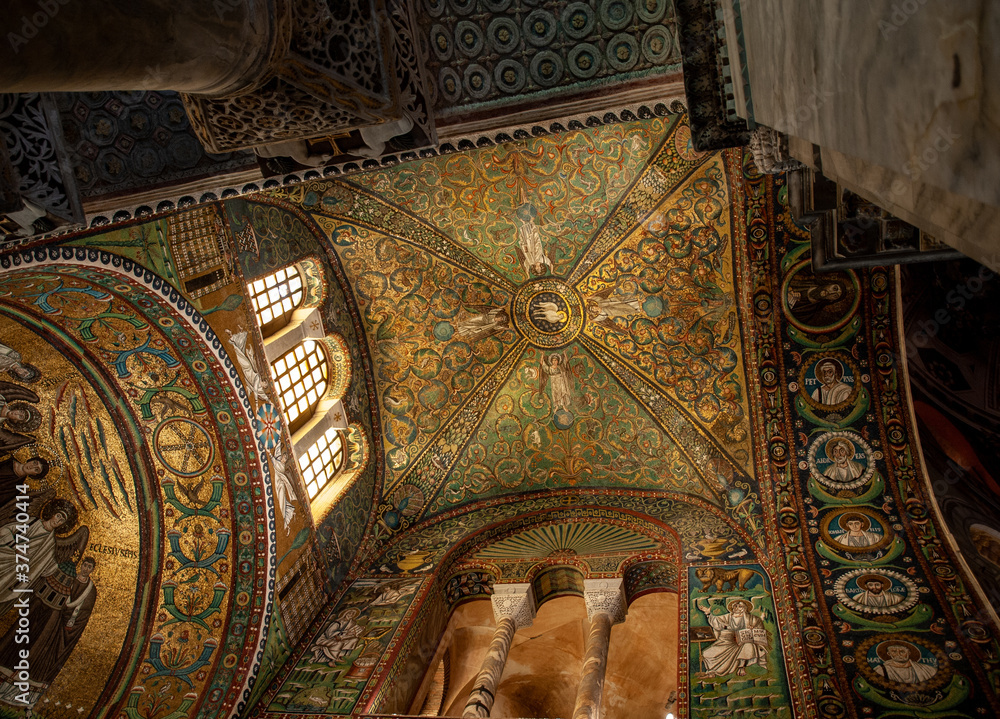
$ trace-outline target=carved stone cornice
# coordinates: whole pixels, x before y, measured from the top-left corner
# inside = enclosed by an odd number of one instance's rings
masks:
[[[584,595],[589,619],[593,619],[595,615],[602,613],[609,615],[613,625],[624,622],[627,611],[627,601],[624,589],[624,583],[622,578],[613,578],[611,579],[584,579],[584,586],[585,590]]]
[[[528,583],[498,583],[493,586],[492,604],[495,618],[497,622],[504,618],[509,618],[513,619],[518,630],[532,625],[536,612],[536,605],[532,585]]]

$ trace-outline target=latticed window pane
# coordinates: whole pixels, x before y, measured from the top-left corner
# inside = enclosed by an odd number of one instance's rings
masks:
[[[251,282],[248,286],[258,322],[262,328],[278,320],[287,320],[295,308],[301,303],[303,296],[303,282],[300,274],[294,265],[283,268],[268,276]]]
[[[316,405],[326,391],[327,385],[327,362],[325,354],[320,344],[313,341],[305,341],[280,357],[272,364],[272,370],[282,407],[289,425],[293,425],[300,416]]]
[[[298,459],[300,469],[302,473],[310,500],[314,499],[325,485],[331,481],[343,465],[345,452],[342,434],[336,428],[329,428],[326,433],[303,454]]]

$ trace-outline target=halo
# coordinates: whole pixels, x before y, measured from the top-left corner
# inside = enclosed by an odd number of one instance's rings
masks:
[[[848,512],[841,515],[838,521],[839,525],[846,530],[846,526],[847,522],[854,520],[860,521],[862,524],[862,531],[866,531],[872,527],[870,518],[862,514],[854,512]]]
[[[898,639],[891,639],[879,643],[876,648],[876,653],[878,657],[884,661],[889,661],[888,648],[893,645],[900,645],[906,647],[911,661],[917,662],[921,659],[922,655],[919,649],[913,644],[907,641]]]
[[[33,477],[27,477],[26,481],[33,495],[49,489],[57,490],[60,485],[65,481],[64,472],[61,471],[67,463],[46,446],[36,443],[18,449],[14,459],[22,463],[33,457],[38,457],[46,460],[49,465],[49,470],[43,478]]]
[[[62,512],[67,516],[67,521],[55,530],[56,534],[61,536],[67,534],[73,530],[79,521],[79,511],[75,505],[69,500],[58,497],[53,497],[43,504],[39,513],[39,518],[43,521],[50,519],[58,512]]]
[[[830,357],[826,357],[816,362],[813,369],[818,379],[818,372],[821,367],[826,364],[834,364],[836,380],[841,380],[844,375],[844,371],[842,363],[837,359]]]
[[[15,401],[7,404],[8,410],[23,410],[27,412],[28,418],[24,421],[20,422],[16,422],[8,418],[7,421],[8,426],[11,430],[22,433],[27,433],[35,431],[41,424],[42,418],[38,408],[26,402],[20,401]]]
[[[839,444],[845,444],[849,446],[849,459],[852,459],[857,452],[856,446],[848,438],[841,436],[830,439],[824,446],[824,450],[828,459],[832,459],[833,449]]]
[[[30,363],[24,361],[17,363],[23,368],[28,370],[29,377],[23,377],[19,375],[11,368],[6,370],[8,375],[17,381],[29,384],[37,382],[41,377],[41,372],[38,367]]]

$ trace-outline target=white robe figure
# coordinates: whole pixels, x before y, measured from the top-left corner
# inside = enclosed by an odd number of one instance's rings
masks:
[[[83,551],[89,540],[89,529],[85,526],[78,527],[72,534],[65,537],[57,537],[56,532],[60,525],[50,518],[48,525],[40,517],[30,523],[25,534],[19,536],[18,523],[12,522],[0,528],[0,616],[13,606],[14,602],[27,595],[13,591],[17,588],[37,588],[44,578],[57,572],[59,562],[63,561],[75,551]],[[19,549],[23,550],[27,544],[27,551],[20,552],[22,559],[18,561]],[[30,569],[26,572],[22,569],[26,563]],[[21,579],[27,575],[27,583]],[[22,540],[18,548],[18,537]],[[27,563],[22,560],[26,555]]]
[[[716,636],[716,641],[703,651],[702,658],[709,676],[719,676],[734,673],[744,675],[747,666],[756,665],[766,669],[768,646],[768,637],[761,618],[748,612],[744,602],[736,602],[729,613],[718,615],[707,615],[708,620]]]
[[[288,474],[280,445],[279,443],[271,457],[273,472],[273,483],[276,501],[284,522],[286,534],[290,532],[290,523],[295,514],[297,497],[292,479]]]
[[[248,332],[244,331],[234,334],[227,329],[236,354],[238,363],[243,372],[246,384],[252,395],[260,402],[267,402],[268,398],[265,385],[257,366],[256,358],[252,350],[248,351],[246,346],[248,341]]]
[[[847,546],[854,547],[869,547],[879,543],[882,539],[881,535],[864,530],[856,532],[848,532],[841,536],[839,541]]]
[[[829,466],[823,473],[823,475],[837,482],[845,483],[856,479],[864,474],[865,469],[863,465],[853,460],[848,460],[842,464],[835,463]]]
[[[890,681],[907,684],[917,684],[928,680],[937,673],[936,667],[912,661],[909,657],[901,657],[893,656],[875,668],[875,672]]]
[[[551,394],[554,411],[564,411],[569,412],[572,399],[572,380],[568,365],[563,354],[554,354],[548,357],[542,356],[542,373],[547,379],[551,389]]]
[[[835,405],[847,400],[851,392],[851,387],[840,380],[829,386],[823,384],[811,393],[811,398],[825,405]]]
[[[522,205],[515,213],[518,235],[517,245],[524,268],[529,277],[542,275],[553,272],[552,262],[545,252],[538,229],[534,222],[533,209],[528,205]]]
[[[352,609],[347,609],[327,627],[322,636],[316,639],[310,649],[313,653],[313,662],[324,662],[331,666],[336,665],[348,654],[355,649],[365,632],[365,628],[354,621],[356,615]]]
[[[873,592],[869,590],[865,590],[854,596],[854,601],[865,606],[874,607],[888,607],[893,606],[902,602],[904,597],[896,592],[886,591]]]

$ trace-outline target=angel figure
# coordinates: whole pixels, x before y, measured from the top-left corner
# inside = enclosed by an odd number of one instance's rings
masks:
[[[23,361],[22,355],[17,351],[5,344],[0,343],[0,371],[6,371],[12,378],[28,383],[35,382],[40,378],[41,374],[38,368],[31,364]]]
[[[287,470],[280,443],[279,442],[271,456],[273,471],[273,482],[277,504],[284,521],[286,534],[290,533],[290,525],[296,509],[295,500],[297,500],[294,484]]]
[[[36,439],[33,434],[29,434],[41,425],[41,416],[37,408],[32,405],[39,403],[39,396],[32,390],[17,384],[0,380],[0,454],[9,453],[20,447],[35,443]]]
[[[19,530],[24,525],[15,521],[16,505],[12,502],[3,508],[5,522],[0,528],[0,616],[6,613],[22,595],[14,589],[36,589],[46,577],[55,573],[60,563],[73,560],[75,555],[81,555],[89,543],[89,529],[85,524],[73,531],[79,517],[77,509],[70,501],[54,496],[54,489],[37,496],[30,502],[28,514],[33,517],[25,532]],[[25,565],[29,567],[28,571],[23,570]]]
[[[475,308],[481,310],[480,314],[464,318],[457,323],[456,331],[459,336],[471,341],[475,341],[488,338],[509,328],[509,317],[507,309],[485,306]]]
[[[235,334],[227,329],[236,354],[238,363],[243,372],[244,380],[250,391],[256,398],[258,402],[267,402],[268,398],[265,384],[257,365],[256,357],[251,346],[248,352],[247,346],[249,333],[245,330]]]
[[[514,220],[517,225],[518,238],[516,252],[523,265],[528,276],[540,276],[552,271],[552,261],[548,256],[542,244],[541,237],[535,222],[537,211],[530,203],[523,203],[514,211]]]
[[[561,412],[570,413],[570,407],[572,400],[573,381],[571,372],[564,353],[553,353],[547,356],[543,355],[541,361],[542,390],[546,384],[550,384],[554,414]]]
[[[641,311],[641,304],[637,293],[610,286],[609,287],[587,298],[586,303],[587,314],[590,321],[608,326],[613,326],[612,319],[620,317],[624,318],[637,314]]]

